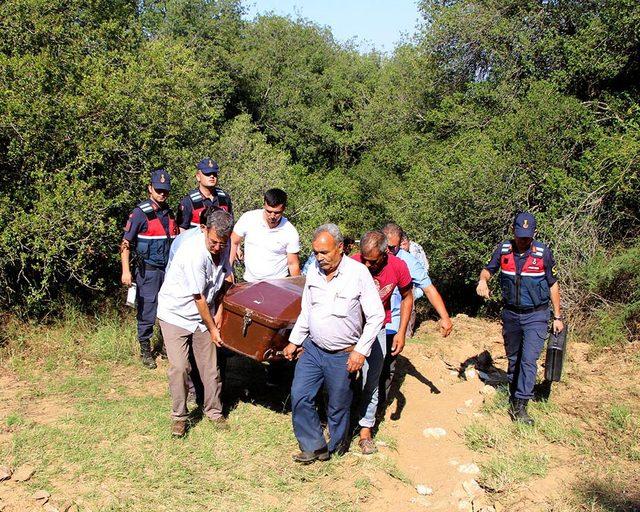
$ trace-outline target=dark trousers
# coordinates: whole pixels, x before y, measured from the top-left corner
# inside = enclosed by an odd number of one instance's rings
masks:
[[[391,388],[396,372],[396,365],[397,355],[391,355],[392,349],[393,339],[396,333],[394,332],[386,334],[386,347],[384,363],[380,378],[379,403],[384,406],[388,405]]]
[[[352,383],[354,378],[347,370],[347,361],[350,354],[345,352],[331,353],[324,351],[307,338],[303,344],[304,352],[297,363],[291,390],[292,414],[293,428],[301,450],[312,451],[328,448],[330,452],[339,451],[344,449],[349,430],[350,411],[353,395]],[[327,394],[327,420],[330,439],[328,444],[324,437],[320,420],[316,407],[316,396],[324,384]]]
[[[139,341],[146,341],[151,339],[153,334],[153,329],[156,321],[157,305],[157,299],[159,291],[163,283],[165,274],[164,270],[147,268],[147,269],[140,268],[136,271],[137,299],[137,335]]]
[[[543,348],[548,330],[550,311],[546,310],[528,313],[519,313],[504,309],[502,313],[503,328],[502,332],[508,361],[508,377],[512,398],[531,400],[534,396],[533,392],[537,373],[537,361]]]

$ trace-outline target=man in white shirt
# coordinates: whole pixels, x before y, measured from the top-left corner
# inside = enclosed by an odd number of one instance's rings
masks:
[[[349,431],[349,415],[353,396],[352,378],[361,369],[384,322],[385,314],[374,280],[365,266],[343,254],[343,238],[336,224],[324,224],[315,231],[312,246],[317,261],[308,271],[302,298],[301,312],[289,338],[290,342],[283,351],[285,358],[292,361],[301,347],[305,348],[296,366],[291,392],[293,426],[301,451],[293,457],[296,462],[305,463],[329,459],[331,453],[344,450]],[[327,417],[330,440],[326,442],[314,400],[324,383],[328,396]]]
[[[172,402],[172,436],[183,437],[186,432],[188,414],[187,401],[188,375],[190,370],[189,350],[191,346],[201,380],[204,385],[203,414],[222,428],[226,427],[220,396],[221,381],[217,364],[216,347],[222,346],[219,328],[222,314],[222,296],[232,281],[232,272],[225,251],[233,223],[231,215],[223,210],[208,212],[206,226],[202,226],[200,233],[186,239],[175,253],[158,296],[158,314],[170,365],[168,371],[169,385]]]
[[[287,194],[282,190],[274,188],[268,190],[264,195],[264,204],[263,208],[244,213],[237,222],[231,235],[231,245],[230,260],[232,264],[237,260],[243,260],[243,253],[239,245],[244,241],[244,259],[245,267],[244,280],[250,282],[300,275],[299,253],[300,249],[299,235],[295,227],[283,216],[287,201]]]

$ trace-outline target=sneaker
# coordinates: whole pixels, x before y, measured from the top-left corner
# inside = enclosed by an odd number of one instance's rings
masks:
[[[178,437],[180,438],[185,436],[187,429],[187,422],[184,420],[178,420],[173,422],[171,429],[171,435],[174,437]]]

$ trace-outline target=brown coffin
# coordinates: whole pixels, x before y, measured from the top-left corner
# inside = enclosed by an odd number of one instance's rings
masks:
[[[281,351],[287,345],[290,332],[301,310],[301,298],[305,280],[303,276],[239,284],[230,289],[223,299],[223,314],[221,336],[226,346],[234,351],[260,361],[281,358]]]

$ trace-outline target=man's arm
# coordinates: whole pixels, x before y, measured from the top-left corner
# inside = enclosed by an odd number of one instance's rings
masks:
[[[488,285],[488,282],[491,278],[491,273],[486,268],[481,271],[476,289],[476,294],[485,299],[490,299],[490,293]]]
[[[490,260],[485,267],[481,271],[476,289],[476,293],[481,297],[485,299],[490,299],[490,291],[488,286],[488,282],[500,266],[500,260],[503,244],[501,243],[495,248]]]
[[[300,266],[299,257],[298,253],[287,253],[287,264],[289,271],[290,276],[299,276],[301,273]]]
[[[293,328],[289,338],[289,344],[283,349],[283,356],[289,360],[293,360],[297,351],[298,351],[304,340],[309,334],[309,313],[311,305],[308,280],[304,288],[301,303],[301,312]]]
[[[561,318],[561,313],[560,294],[558,282],[555,282],[550,289],[550,297],[553,309],[554,320],[553,321],[553,330],[556,335],[564,329],[564,324]]]
[[[240,246],[242,242],[243,238],[235,232],[231,232],[231,246],[229,260],[230,265],[233,266],[236,260],[238,261],[242,261],[243,255]]]
[[[434,285],[433,284],[423,289],[425,295],[440,317],[440,328],[442,336],[445,337],[451,333],[453,326],[445,305],[441,296]]]
[[[225,279],[220,290],[216,295],[215,304],[215,310],[214,321],[217,326],[221,329],[223,309],[223,300],[224,296],[228,290],[233,284],[233,274],[229,274]]]
[[[130,269],[130,245],[129,240],[123,239],[120,246],[121,266],[122,270],[121,279],[122,284],[126,286],[131,286],[132,282],[132,275]]]
[[[395,356],[401,353],[405,345],[406,332],[410,318],[414,303],[412,285],[400,291],[402,299],[400,305],[400,324],[397,333],[394,335],[391,350],[391,355]]]
[[[364,364],[366,357],[370,354],[372,345],[376,342],[378,333],[384,324],[385,313],[378,291],[371,275],[367,269],[362,266],[360,303],[364,317],[364,324],[361,336],[354,349],[351,353],[347,362],[347,370],[351,373],[356,372],[361,369]]]
[[[201,317],[210,334],[212,343],[219,347],[223,346],[222,340],[220,336],[220,332],[214,321],[205,298],[202,294],[194,294],[193,296],[196,306]]]

